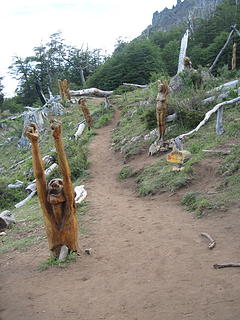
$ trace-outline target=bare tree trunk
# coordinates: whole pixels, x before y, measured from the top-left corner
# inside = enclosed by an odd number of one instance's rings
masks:
[[[86,81],[85,80],[83,69],[84,68],[80,67],[80,75],[81,81],[83,86],[85,86]]]
[[[188,44],[189,30],[187,29],[181,41],[181,46],[179,56],[178,69],[177,74],[183,71],[184,69],[184,59],[186,55],[187,47]]]
[[[227,46],[231,38],[233,33],[236,30],[232,29],[231,32],[230,32],[228,37],[227,40],[222,48],[215,59],[212,65],[209,69],[208,71],[211,73],[218,61],[223,52]]]

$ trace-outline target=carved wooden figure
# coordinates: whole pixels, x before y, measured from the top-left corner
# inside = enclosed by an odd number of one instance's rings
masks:
[[[185,57],[184,60],[184,68],[189,69],[191,70],[192,68],[192,63],[189,57]]]
[[[50,251],[54,257],[58,257],[62,246],[66,246],[71,251],[78,251],[78,226],[77,221],[73,187],[71,182],[70,171],[63,145],[61,137],[61,122],[52,119],[51,123],[51,127],[55,145],[58,156],[58,162],[62,175],[63,179],[53,179],[47,184],[45,173],[39,147],[39,134],[36,125],[33,123],[27,127],[25,133],[31,142],[34,174],[36,179],[37,191],[41,207],[43,212]]]
[[[93,121],[92,116],[91,116],[88,108],[86,104],[86,99],[84,98],[80,98],[78,102],[82,111],[87,124],[88,130],[90,130],[92,126]]]
[[[62,100],[69,100],[70,102],[71,98],[68,85],[68,81],[65,79],[63,80],[58,80],[59,91],[61,96]]]
[[[169,87],[167,82],[162,83],[159,79],[158,81],[158,93],[156,101],[157,101],[156,108],[156,110],[157,124],[159,132],[159,136],[158,141],[159,139],[162,143],[164,140],[164,136],[166,128],[167,105],[167,96],[169,91]]]

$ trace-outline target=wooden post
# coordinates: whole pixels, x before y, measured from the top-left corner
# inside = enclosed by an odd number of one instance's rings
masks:
[[[64,100],[68,100],[70,101],[71,99],[68,85],[68,81],[65,79],[63,80],[58,80],[58,84],[60,95],[63,101]]]
[[[64,96],[65,100],[69,100],[70,101],[71,99],[69,89],[68,83],[67,79],[65,79],[62,81]]]
[[[237,46],[236,41],[233,45],[232,58],[232,70],[235,70],[236,69],[237,55]]]
[[[224,133],[223,124],[223,106],[221,107],[217,110],[216,126],[216,134],[218,135],[222,135]]]
[[[46,177],[44,170],[42,158],[40,152],[38,140],[39,140],[39,134],[36,125],[33,123],[27,127],[25,133],[31,142],[34,174],[36,179],[38,197],[43,213],[49,246],[52,256],[58,258],[63,246],[67,247],[69,251],[78,251],[78,229],[74,196],[74,193],[70,176],[70,172],[61,137],[61,123],[55,120],[51,120],[51,127],[55,145],[58,156],[58,162],[62,175],[63,179],[52,179],[47,185]]]
[[[62,84],[62,80],[58,80],[58,82],[59,92],[62,100],[64,100],[64,96]]]
[[[159,133],[159,136],[158,141],[159,139],[162,143],[164,140],[164,136],[166,128],[166,124],[167,106],[167,97],[169,90],[168,84],[167,82],[161,83],[160,79],[159,81],[158,79],[158,93],[156,101],[157,101],[156,108],[157,125]]]

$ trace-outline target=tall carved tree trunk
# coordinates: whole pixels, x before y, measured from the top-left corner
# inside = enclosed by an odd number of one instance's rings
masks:
[[[65,78],[64,80],[58,80],[58,83],[60,95],[63,101],[64,100],[71,100],[68,84],[68,82]]]
[[[157,125],[159,133],[159,139],[162,143],[164,140],[164,136],[166,128],[167,105],[167,97],[169,90],[169,88],[167,82],[161,83],[160,79],[158,82],[158,93],[156,101],[157,101],[156,108]]]

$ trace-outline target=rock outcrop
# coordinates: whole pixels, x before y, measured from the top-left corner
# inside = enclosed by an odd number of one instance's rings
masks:
[[[151,32],[160,31],[169,31],[171,28],[189,20],[189,16],[191,19],[200,18],[207,19],[211,17],[216,8],[220,3],[225,0],[188,0],[180,1],[182,0],[177,0],[177,5],[170,9],[166,8],[160,12],[156,11],[153,15],[152,24],[145,29],[142,33],[142,36],[148,36]]]

